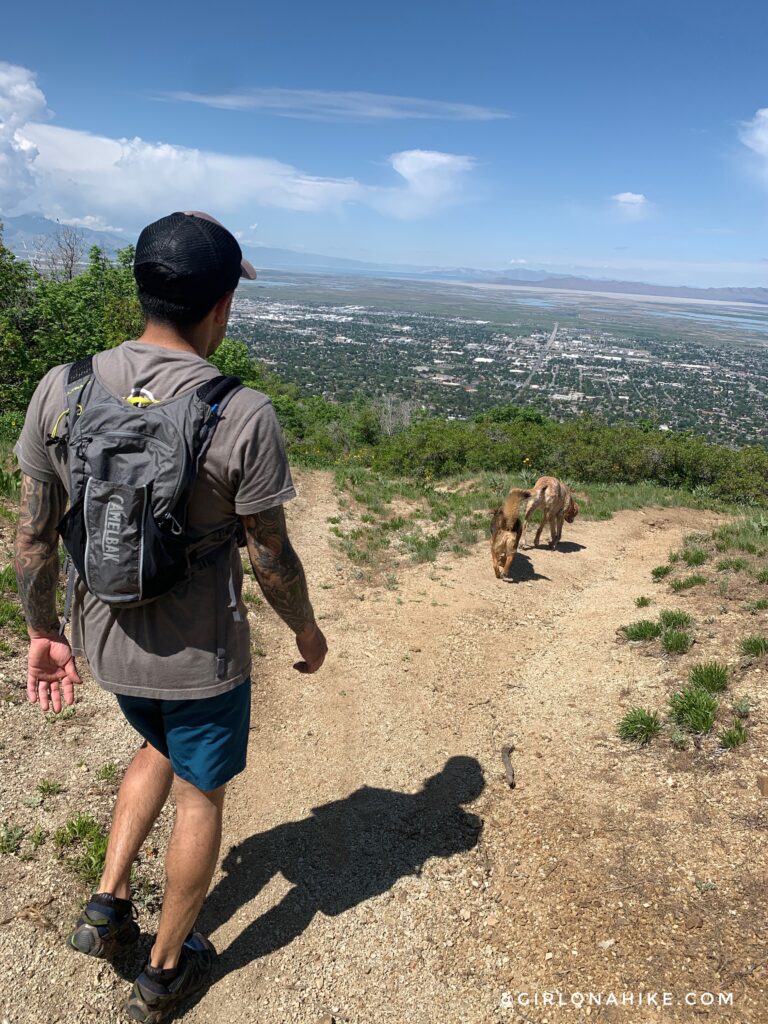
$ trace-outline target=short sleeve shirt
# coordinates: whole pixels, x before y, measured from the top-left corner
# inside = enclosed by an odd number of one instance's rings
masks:
[[[214,564],[193,573],[188,580],[154,601],[134,608],[111,609],[78,584],[72,616],[72,644],[75,654],[86,657],[93,675],[103,688],[117,693],[163,699],[198,699],[223,693],[245,680],[251,671],[250,640],[246,609],[241,599],[243,571],[239,552],[235,547],[225,577]],[[200,537],[235,525],[239,517],[279,505],[296,496],[276,414],[267,396],[245,387],[231,396],[200,467],[191,497],[188,516],[190,533]],[[94,372],[109,391],[121,397],[140,395],[150,400],[169,399],[218,375],[216,367],[199,356],[138,341],[129,341],[94,356]],[[63,395],[65,366],[50,370],[39,384],[28,407],[24,426],[15,450],[22,472],[37,480],[69,484],[66,456],[56,456],[60,446],[46,446],[45,440],[65,406]],[[223,622],[227,669],[222,679],[216,676],[217,630],[221,632]],[[216,622],[223,606],[226,614]]]

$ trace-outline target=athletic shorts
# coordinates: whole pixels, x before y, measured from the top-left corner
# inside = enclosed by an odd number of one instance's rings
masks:
[[[194,700],[165,700],[117,694],[117,699],[125,718],[149,744],[170,760],[174,773],[203,791],[210,791],[224,785],[245,768],[250,720],[251,686],[249,678],[232,690],[213,697]]]

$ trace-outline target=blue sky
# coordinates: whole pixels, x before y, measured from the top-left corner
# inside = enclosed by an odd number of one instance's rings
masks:
[[[3,14],[0,75],[0,212],[42,212],[73,223],[117,227],[129,240],[143,224],[177,207],[209,209],[248,242],[395,263],[499,268],[521,266],[674,283],[768,285],[768,5],[757,0],[684,0],[627,4],[597,0],[540,4],[490,0],[477,4],[392,0],[386,5],[352,5],[347,2],[235,5],[156,3],[63,5],[15,4]]]

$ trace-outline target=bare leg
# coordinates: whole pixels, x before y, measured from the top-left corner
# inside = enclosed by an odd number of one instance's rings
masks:
[[[207,893],[219,853],[225,786],[209,792],[204,792],[177,776],[174,781],[174,793],[176,800],[176,820],[166,856],[166,885],[161,918],[154,946],[150,956],[150,964],[155,968],[170,969],[176,966],[183,943],[193,926]]]
[[[108,893],[123,899],[130,899],[130,874],[132,865],[141,847],[167,799],[173,775],[169,760],[148,743],[140,749],[129,766],[120,788],[113,815],[104,869],[98,891]]]

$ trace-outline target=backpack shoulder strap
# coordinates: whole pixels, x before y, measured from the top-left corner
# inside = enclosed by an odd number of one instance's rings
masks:
[[[93,355],[69,364],[63,379],[64,408],[56,420],[51,432],[47,436],[45,442],[47,446],[67,446],[75,421],[82,411],[81,396],[85,386],[93,376]]]
[[[64,390],[67,413],[67,431],[70,438],[76,420],[83,411],[81,400],[84,389],[94,375],[93,366],[93,356],[89,356],[70,364],[64,386]]]
[[[231,376],[219,376],[211,379],[196,389],[197,396],[210,407],[211,413],[204,425],[200,435],[197,457],[198,464],[211,442],[215,430],[226,406],[233,395],[243,387],[240,378]]]
[[[232,396],[243,387],[241,380],[237,377],[220,375],[211,379],[198,387],[196,391],[199,398],[211,407],[220,415],[224,407]]]
[[[67,388],[68,386],[93,375],[93,355],[90,355],[70,364],[66,380]]]

